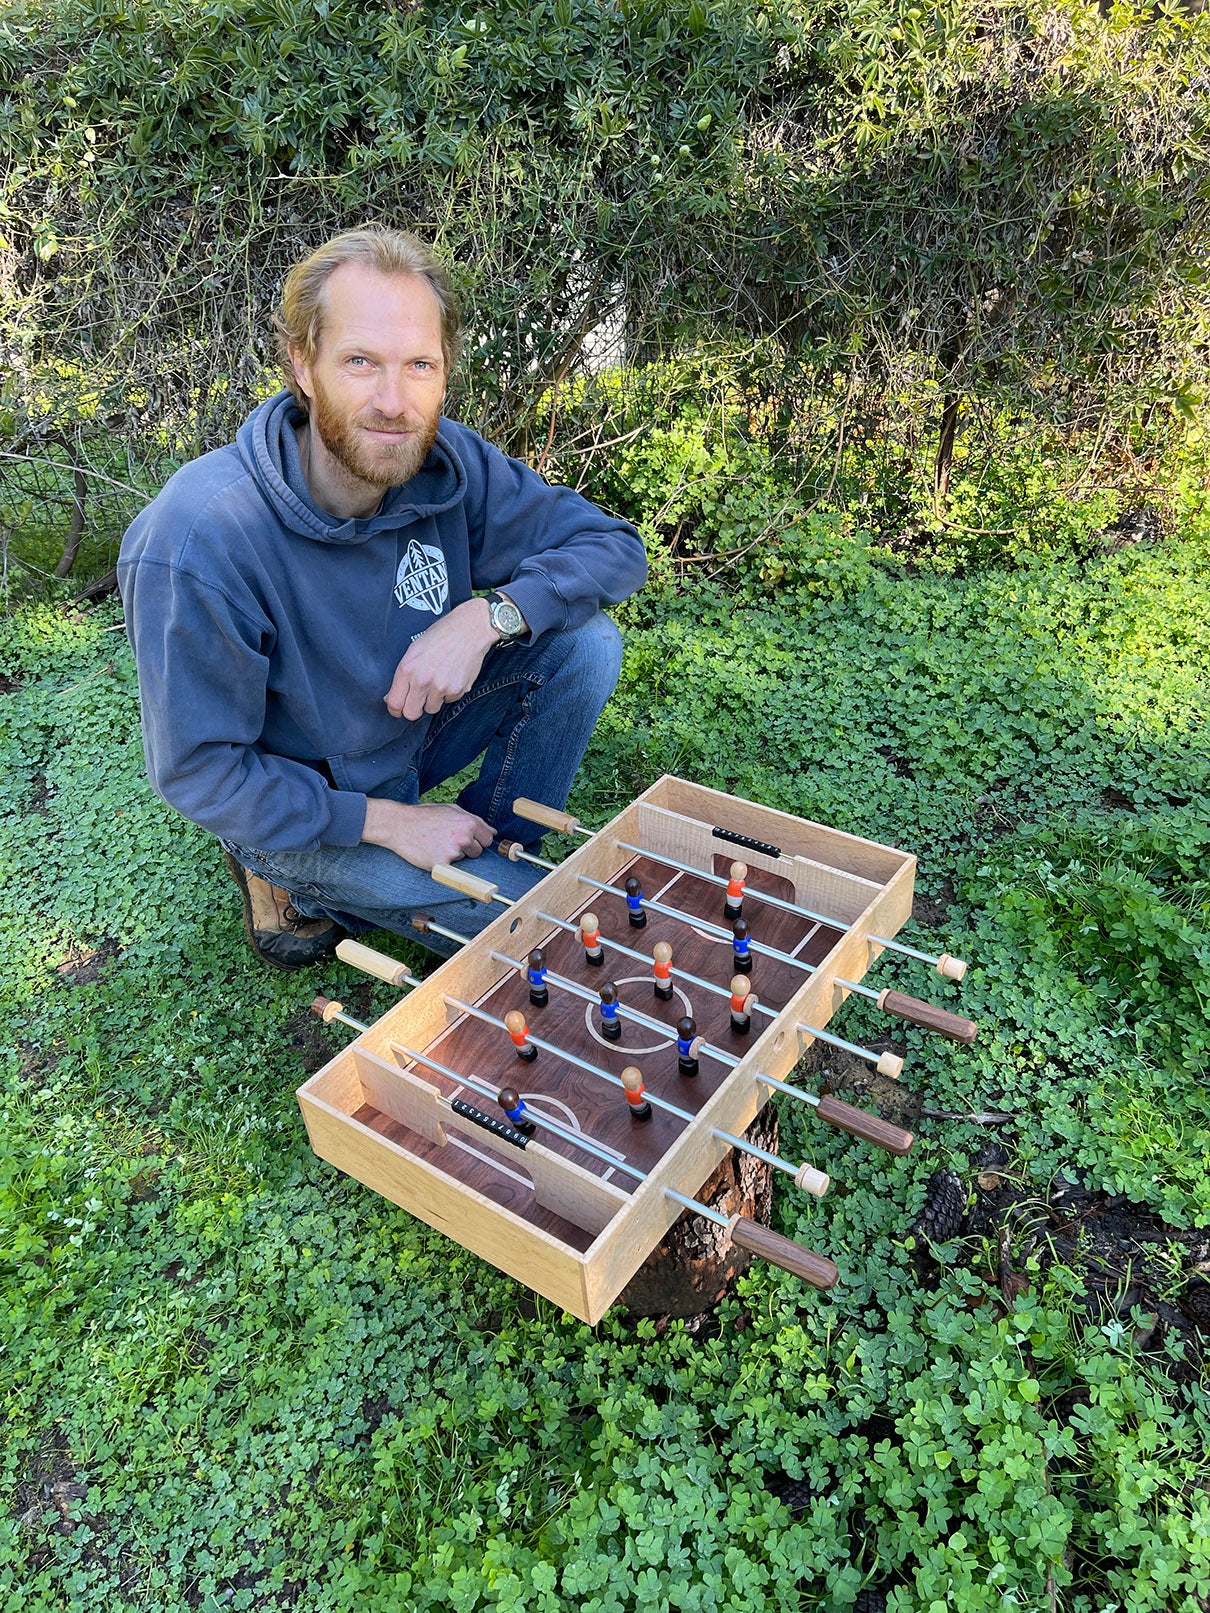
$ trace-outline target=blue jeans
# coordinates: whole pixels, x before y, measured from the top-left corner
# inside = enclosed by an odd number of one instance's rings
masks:
[[[621,637],[609,618],[600,613],[578,629],[543,634],[534,645],[517,644],[490,650],[473,689],[433,718],[415,764],[382,795],[409,805],[483,756],[477,776],[458,796],[458,805],[486,820],[501,835],[537,848],[542,836],[534,824],[511,813],[513,799],[524,795],[562,809],[598,718],[617,681],[621,664]],[[501,905],[460,897],[390,850],[375,845],[323,846],[305,852],[266,852],[223,841],[224,846],[249,871],[288,891],[297,910],[308,918],[330,918],[352,932],[385,928],[449,956],[457,944],[412,928],[412,915],[423,911],[448,928],[466,936],[477,933],[501,913]],[[542,877],[544,870],[502,857],[493,849],[464,864],[468,871],[499,886],[502,896],[520,897]]]

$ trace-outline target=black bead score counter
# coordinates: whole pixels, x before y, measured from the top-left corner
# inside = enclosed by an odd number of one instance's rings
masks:
[[[519,817],[581,837],[583,843],[558,867],[507,843],[499,849],[549,870],[527,896],[510,903],[465,863],[433,870],[435,880],[499,908],[499,917],[469,940],[421,916],[416,925],[465,944],[422,983],[393,959],[350,940],[337,948],[342,959],[407,991],[374,1025],[360,1025],[336,1002],[318,997],[314,1010],[357,1031],[356,1037],[297,1091],[311,1146],[320,1157],[591,1325],[599,1320],[680,1215],[701,1213],[723,1226],[731,1243],[825,1290],[839,1277],[835,1262],[742,1215],[726,1217],[695,1197],[731,1148],[753,1153],[815,1198],[826,1194],[828,1126],[899,1156],[911,1148],[911,1134],[831,1096],[818,1097],[787,1079],[813,1039],[840,1046],[896,1078],[903,1061],[847,1040],[833,1022],[850,994],[868,997],[887,1013],[963,1043],[975,1039],[974,1023],[926,1001],[864,983],[865,974],[888,948],[948,980],[961,980],[965,963],[904,946],[894,939],[911,914],[915,862],[913,855],[665,775],[598,832],[534,800],[515,804]],[[793,1162],[753,1146],[742,1135],[775,1091],[811,1106],[814,1160]]]

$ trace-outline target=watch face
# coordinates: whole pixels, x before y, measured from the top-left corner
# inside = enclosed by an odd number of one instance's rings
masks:
[[[525,620],[519,608],[509,600],[497,596],[491,603],[491,620],[496,629],[508,637],[516,637],[525,631]]]

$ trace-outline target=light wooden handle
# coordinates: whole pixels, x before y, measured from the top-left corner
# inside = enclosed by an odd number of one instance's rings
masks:
[[[976,1038],[977,1026],[974,1021],[950,1013],[934,1005],[891,990],[885,990],[878,996],[878,1007],[908,1022],[936,1032],[946,1038],[969,1045]]]
[[[831,1096],[826,1096],[819,1101],[816,1111],[820,1119],[851,1135],[901,1157],[907,1155],[913,1143],[913,1134]]]
[[[318,1015],[325,1023],[330,1023],[335,1016],[343,1012],[344,1006],[342,1002],[328,998],[320,993],[313,1000],[310,1006],[312,1011]]]
[[[941,954],[938,959],[936,965],[936,971],[941,977],[957,981],[962,981],[967,970],[967,963],[963,960],[951,956],[947,954]]]
[[[516,798],[513,802],[513,812],[518,816],[562,832],[573,832],[580,827],[579,820],[570,814],[534,801],[528,798]]]
[[[822,1197],[827,1191],[830,1184],[830,1176],[804,1163],[798,1170],[794,1178],[795,1184],[799,1189],[817,1197]]]
[[[790,1239],[748,1218],[736,1215],[728,1223],[728,1233],[734,1245],[792,1273],[818,1289],[830,1289],[838,1279],[838,1269],[832,1261],[817,1255]]]
[[[429,871],[432,879],[467,896],[485,903],[489,903],[498,890],[497,885],[453,866],[437,864]]]
[[[420,984],[410,973],[406,966],[384,954],[351,939],[343,939],[337,944],[336,954],[342,961],[368,974],[397,987]]]
[[[884,1051],[878,1058],[875,1068],[879,1074],[894,1079],[898,1079],[902,1072],[903,1062],[902,1058],[888,1051]]]

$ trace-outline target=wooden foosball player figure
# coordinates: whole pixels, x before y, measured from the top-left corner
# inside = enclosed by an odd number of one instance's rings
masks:
[[[341,958],[410,993],[371,1026],[359,1025],[335,1002],[317,998],[315,1010],[356,1030],[357,1038],[298,1091],[313,1148],[325,1158],[591,1324],[600,1318],[686,1209],[715,1223],[734,1248],[765,1258],[823,1289],[837,1281],[836,1264],[743,1215],[725,1215],[700,1198],[702,1186],[731,1151],[787,1174],[813,1199],[827,1192],[829,1173],[763,1149],[743,1135],[774,1092],[808,1105],[818,1120],[893,1154],[907,1154],[912,1135],[836,1098],[811,1094],[787,1080],[812,1040],[843,1048],[896,1078],[903,1060],[861,1047],[825,1028],[850,994],[959,1043],[974,1040],[973,1022],[899,992],[862,985],[862,976],[885,950],[930,964],[943,979],[960,980],[966,965],[944,954],[934,958],[893,939],[910,914],[915,862],[911,855],[675,779],[663,778],[595,834],[568,815],[524,799],[513,804],[517,815],[585,841],[558,867],[510,843],[499,849],[548,871],[526,896],[511,902],[463,865],[432,871],[439,883],[502,909],[499,918],[470,940],[422,915],[415,923],[461,948],[422,983],[396,962],[353,941],[341,942]],[[532,1072],[523,1097],[514,1081],[520,1058]],[[718,841],[745,849],[746,863],[730,862]],[[757,955],[762,994],[750,989]]]

